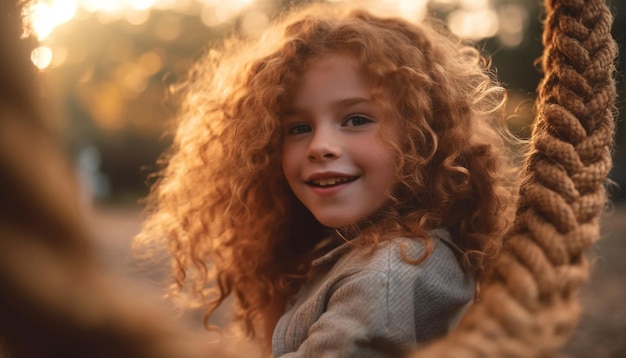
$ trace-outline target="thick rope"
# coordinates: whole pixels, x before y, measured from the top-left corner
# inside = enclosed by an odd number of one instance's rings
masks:
[[[413,357],[537,357],[550,356],[563,346],[577,325],[581,309],[576,293],[588,278],[589,267],[585,252],[599,237],[599,219],[606,202],[605,184],[611,165],[611,150],[613,142],[615,102],[614,63],[617,47],[611,36],[612,16],[604,0],[546,0],[546,18],[543,37],[544,51],[542,62],[544,77],[538,89],[537,116],[531,143],[531,151],[526,160],[514,230],[505,239],[503,252],[487,276],[479,301],[472,306],[457,328],[443,339],[410,356]]]

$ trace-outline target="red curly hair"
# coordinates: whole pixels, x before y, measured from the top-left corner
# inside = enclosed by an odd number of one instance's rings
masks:
[[[168,243],[173,259],[175,292],[188,291],[201,298],[207,307],[206,318],[231,295],[235,298],[235,320],[244,323],[249,334],[257,333],[256,318],[266,318],[267,309],[295,293],[306,279],[314,248],[328,233],[293,195],[283,175],[281,164],[282,132],[279,119],[309,63],[323,55],[340,52],[353,55],[376,84],[375,96],[384,90],[395,95],[386,105],[387,117],[400,122],[400,141],[384,140],[396,158],[397,189],[390,193],[390,203],[379,213],[345,232],[359,235],[374,246],[381,241],[400,236],[424,239],[431,228],[446,227],[464,252],[466,264],[478,277],[498,251],[502,237],[512,218],[510,214],[515,200],[515,168],[506,142],[501,132],[506,92],[494,79],[485,60],[475,49],[456,40],[427,24],[417,24],[395,17],[382,18],[361,10],[348,10],[318,5],[290,12],[255,42],[229,39],[220,51],[212,50],[196,65],[186,86],[185,99],[173,147],[165,159],[165,166],[149,197],[149,217],[136,242],[141,243],[162,239]]]

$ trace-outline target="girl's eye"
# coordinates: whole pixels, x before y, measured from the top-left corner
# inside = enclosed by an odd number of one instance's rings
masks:
[[[349,117],[344,123],[345,126],[354,127],[358,126],[362,126],[373,122],[373,120],[367,117],[360,115],[356,115]]]
[[[310,132],[312,128],[308,125],[304,124],[296,124],[288,128],[287,134],[290,135],[297,135]]]

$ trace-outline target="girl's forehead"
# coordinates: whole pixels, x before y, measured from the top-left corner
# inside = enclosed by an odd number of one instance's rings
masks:
[[[375,80],[373,76],[367,73],[365,67],[356,56],[347,53],[333,52],[312,58],[305,69],[301,72],[294,83],[293,87],[287,88],[285,100],[282,104],[279,117],[296,113],[306,113],[307,110],[325,108],[338,108],[349,107],[355,110],[369,111],[375,108],[376,118],[386,118],[393,114],[394,102],[390,92],[381,82]]]
[[[293,96],[289,104],[301,106],[303,102],[309,104],[323,102],[330,99],[339,100],[355,97],[371,100],[373,86],[368,76],[362,71],[362,67],[354,57],[337,54],[330,54],[330,55],[319,57],[311,61],[308,67],[301,74],[293,91]]]
[[[302,65],[293,67],[282,80],[282,85],[285,91],[282,103],[282,110],[293,105],[294,100],[304,87],[317,80],[320,81],[323,73],[326,71],[332,71],[332,67],[340,67],[347,71],[354,71],[360,80],[368,86],[371,90],[368,97],[375,101],[389,102],[388,87],[383,78],[374,70],[377,65],[366,63],[360,54],[352,51],[344,50],[328,50],[312,56],[299,63]],[[326,76],[325,80],[334,81],[336,77],[331,77]]]
[[[335,67],[340,66],[347,68],[354,71],[361,72],[362,67],[363,67],[359,61],[355,56],[343,53],[332,52],[330,53],[324,54],[316,58],[311,59],[308,66],[307,71],[315,70],[322,71],[326,69],[331,69]]]
[[[343,51],[334,51],[332,52],[326,52],[307,60],[298,75],[298,81],[295,85],[302,86],[304,78],[315,80],[315,76],[319,76],[319,74],[330,72],[340,67],[343,71],[353,71],[358,77],[369,85],[373,85],[375,81],[373,74],[367,72],[367,67],[359,57],[359,56]]]

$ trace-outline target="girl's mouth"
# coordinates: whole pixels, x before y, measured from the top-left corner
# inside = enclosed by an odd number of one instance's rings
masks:
[[[347,183],[357,180],[360,177],[356,176],[352,176],[350,177],[332,177],[318,178],[305,182],[309,185],[315,187],[321,187],[323,188],[330,187]]]

